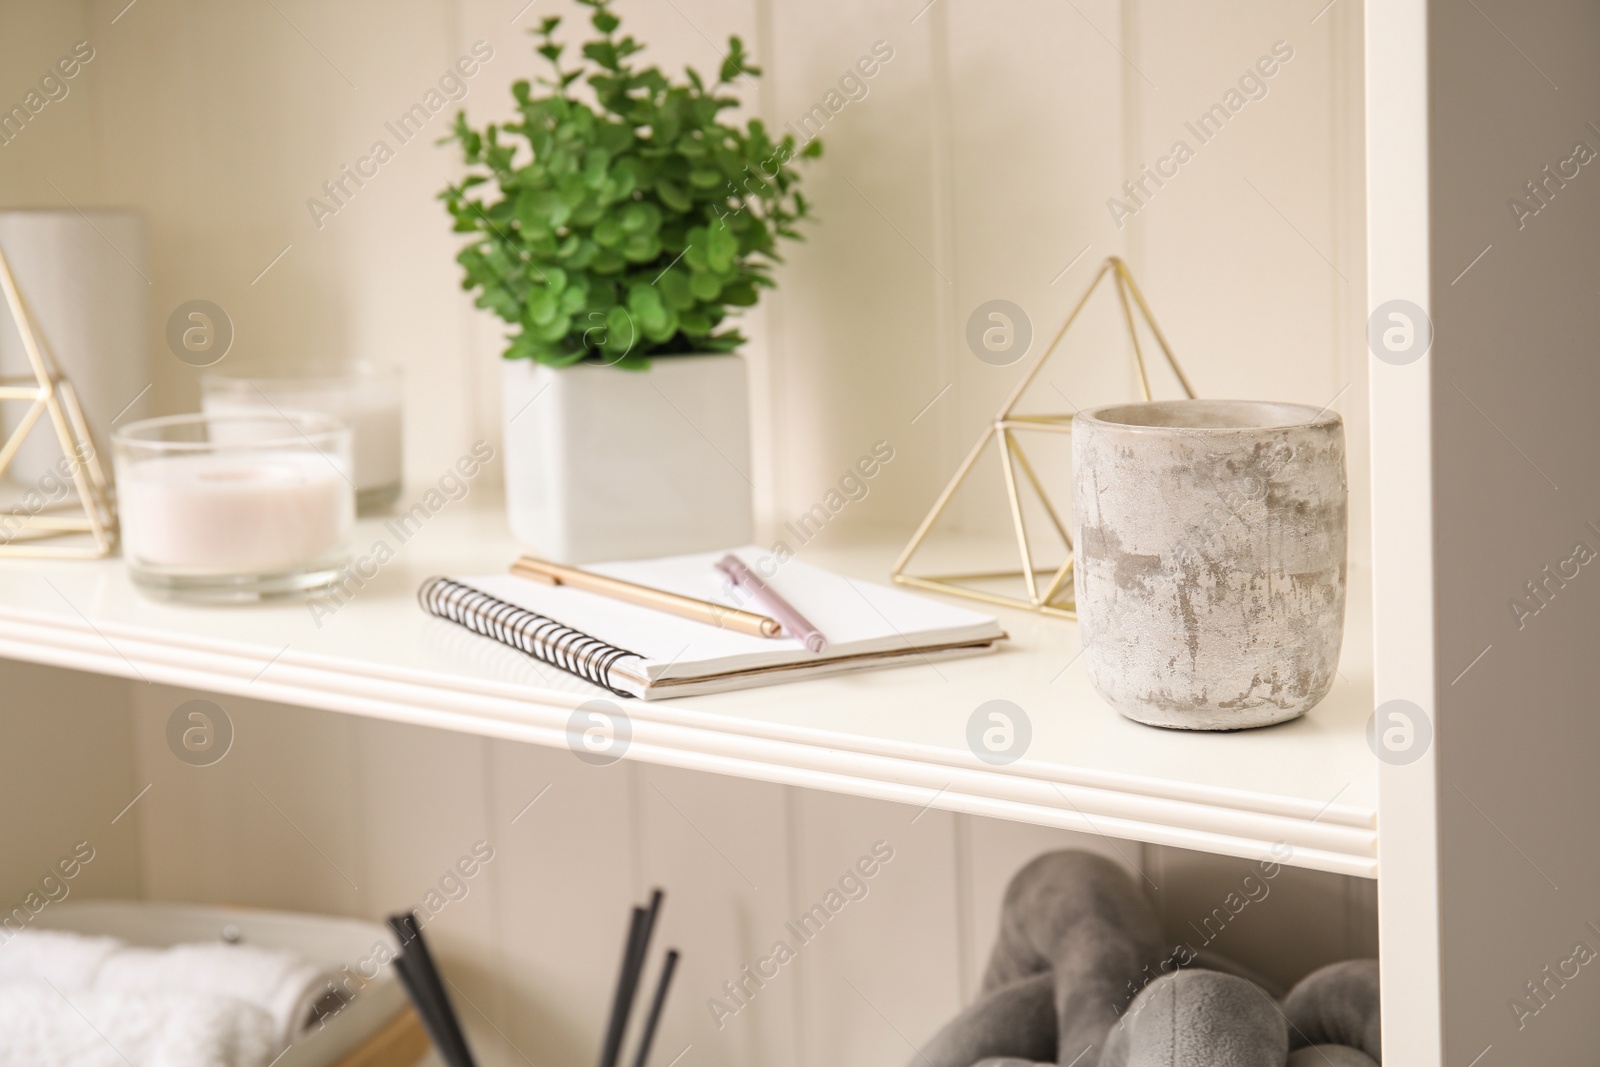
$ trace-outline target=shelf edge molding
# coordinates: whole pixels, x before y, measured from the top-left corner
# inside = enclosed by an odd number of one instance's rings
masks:
[[[624,759],[885,800],[906,805],[911,822],[933,809],[992,817],[1367,878],[1377,877],[1376,813],[1350,805],[1312,807],[1268,796],[1096,772],[1022,764],[1004,768],[962,763],[947,752],[890,746],[818,732],[785,731],[767,724],[729,723],[725,717],[628,701],[633,736]],[[421,672],[380,676],[327,657],[298,652],[269,659],[259,649],[202,640],[162,641],[138,631],[96,627],[68,617],[0,609],[0,657],[180,687],[559,748],[568,747],[568,717],[591,694],[551,692],[492,683],[470,686]]]

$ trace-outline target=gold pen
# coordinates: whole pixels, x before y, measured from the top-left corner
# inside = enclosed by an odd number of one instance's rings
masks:
[[[712,602],[701,600],[542,560],[529,556],[521,556],[511,567],[511,574],[550,584],[565,585],[643,607],[754,636],[777,637],[781,632],[781,625],[773,618]]]

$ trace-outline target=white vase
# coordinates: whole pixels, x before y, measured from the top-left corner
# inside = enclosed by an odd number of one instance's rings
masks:
[[[507,511],[513,535],[543,557],[569,563],[687,553],[749,543],[753,532],[747,381],[743,358],[732,354],[657,356],[644,372],[584,364],[557,369],[519,359],[503,363]]]
[[[100,448],[108,447],[110,423],[152,383],[146,329],[150,288],[147,280],[145,231],[142,216],[125,210],[0,211],[0,242],[46,342],[76,390]],[[46,418],[29,433],[8,472],[13,480],[32,485],[59,461],[62,449]],[[24,347],[4,303],[0,299],[0,376],[32,378]],[[8,433],[27,409],[20,403],[7,403],[0,412],[0,423]],[[128,416],[138,418],[137,407]]]

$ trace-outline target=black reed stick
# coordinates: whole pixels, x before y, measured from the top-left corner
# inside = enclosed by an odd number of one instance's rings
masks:
[[[399,980],[431,1041],[436,1050],[449,1067],[469,1067],[460,1062],[444,1027],[442,1012],[426,991],[422,982],[414,971],[416,964],[414,959],[403,953],[394,958],[392,962]]]
[[[649,1053],[679,956],[677,949],[669,949],[666,955],[648,1016],[640,1040],[640,1044],[634,1062],[634,1067],[646,1067]]]
[[[654,930],[664,899],[664,893],[661,889],[657,888],[652,891],[651,899],[647,912],[645,924],[638,949],[636,984],[638,976],[642,976],[644,964],[647,957]]]
[[[462,1067],[475,1067],[475,1062],[452,1004],[444,987],[444,983],[415,919],[414,913],[409,912],[390,917],[389,924],[400,939],[403,955],[409,958],[418,981],[437,1004],[440,1012],[440,1022],[455,1054],[455,1061]]]
[[[634,907],[610,1017],[599,1061],[599,1067],[615,1067],[636,987],[643,956],[641,949],[647,918],[646,908]]]

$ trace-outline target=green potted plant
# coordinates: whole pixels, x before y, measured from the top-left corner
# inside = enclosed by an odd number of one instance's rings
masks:
[[[633,61],[644,46],[620,31],[610,0],[580,0],[599,36],[581,48],[582,61],[569,69],[554,35],[561,19],[547,16],[535,31],[550,75],[512,84],[518,118],[476,131],[459,113],[452,138],[462,149],[469,174],[440,193],[459,231],[473,236],[457,257],[476,302],[509,324],[503,378],[508,513],[514,534],[550,556],[571,562],[698,550],[748,542],[752,536],[747,383],[733,316],[771,286],[779,239],[800,237],[794,226],[809,214],[792,161],[821,153],[815,139],[798,152],[792,135],[775,141],[758,119],[741,127],[721,121],[722,112],[739,104],[729,91],[735,80],[759,75],[735,36],[715,83],[688,68],[679,82]]]

